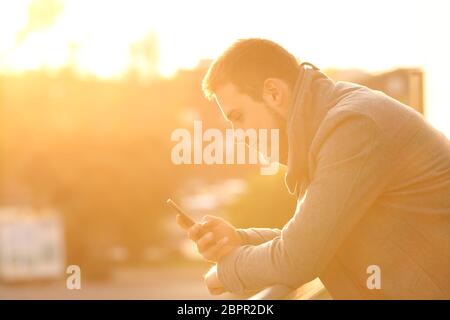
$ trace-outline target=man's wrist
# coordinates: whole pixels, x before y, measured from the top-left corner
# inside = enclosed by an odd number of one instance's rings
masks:
[[[244,287],[242,283],[237,274],[236,265],[240,252],[244,246],[241,246],[236,248],[226,255],[221,260],[217,262],[216,267],[217,276],[225,291],[240,294],[244,292]]]
[[[248,239],[248,236],[244,229],[236,229],[236,232],[238,236],[239,240],[241,246],[244,245],[248,244],[247,237]]]

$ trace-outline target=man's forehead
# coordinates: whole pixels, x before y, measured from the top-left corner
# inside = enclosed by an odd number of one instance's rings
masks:
[[[231,83],[219,86],[215,91],[214,98],[218,105],[222,108],[228,109],[232,108],[241,107],[253,102],[251,97],[243,92],[235,85]]]
[[[214,96],[214,98],[219,107],[226,113],[226,111],[233,107],[233,103],[234,105],[238,99],[239,101],[239,92],[236,86],[230,83],[228,83],[218,87],[215,91]]]
[[[234,99],[238,97],[239,93],[239,91],[235,84],[229,83],[225,83],[227,84],[221,85],[215,90],[215,94],[216,100],[225,100]]]

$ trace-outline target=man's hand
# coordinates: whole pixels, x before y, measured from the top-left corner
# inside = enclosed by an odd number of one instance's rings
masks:
[[[195,242],[196,242],[199,253],[208,261],[217,262],[229,253],[241,245],[241,240],[237,232],[235,227],[225,220],[221,218],[213,216],[204,216],[202,223],[198,223],[189,228],[184,224],[181,216],[177,215],[176,219],[178,224],[187,231],[189,238]]]
[[[225,292],[225,289],[222,284],[218,278],[216,265],[214,265],[207,273],[204,278],[205,282],[206,285],[211,295],[217,295],[221,294]]]

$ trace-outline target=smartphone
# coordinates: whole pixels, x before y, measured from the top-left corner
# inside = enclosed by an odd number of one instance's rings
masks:
[[[188,227],[190,227],[196,223],[189,215],[176,204],[171,198],[167,199],[166,203],[170,206],[178,213],[179,213],[185,223]]]

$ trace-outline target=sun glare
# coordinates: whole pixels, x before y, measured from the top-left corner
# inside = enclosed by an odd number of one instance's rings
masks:
[[[232,6],[220,6],[220,10],[208,10],[208,2],[196,0],[192,1],[161,1],[157,3],[144,1],[39,0],[33,1],[45,3],[61,3],[62,10],[47,28],[26,30],[23,41],[17,42],[18,35],[26,26],[30,19],[38,20],[42,17],[31,17],[28,9],[33,0],[21,0],[0,3],[1,36],[0,47],[3,69],[19,71],[43,67],[56,68],[72,63],[83,72],[90,72],[102,77],[118,75],[126,71],[130,62],[130,46],[148,33],[155,32],[158,38],[160,55],[159,71],[167,76],[181,67],[187,68],[195,66],[201,58],[207,58],[218,54],[223,47],[236,38],[256,36],[271,38],[283,44],[303,58],[313,60],[321,66],[356,67],[371,70],[377,70],[402,65],[417,65],[421,63],[421,46],[416,38],[418,33],[415,14],[403,17],[397,13],[413,11],[413,5],[407,7],[403,1],[389,5],[392,10],[386,11],[382,5],[364,6],[353,0],[341,2],[327,1],[326,6],[312,5],[321,15],[321,19],[332,25],[337,23],[339,28],[334,29],[316,27],[312,29],[305,28],[315,23],[318,16],[304,14],[300,20],[294,10],[285,11],[283,17],[280,12],[274,12],[274,18],[279,18],[276,23],[268,23],[266,1],[247,1],[241,5],[242,12],[236,12]],[[356,16],[349,13],[349,17],[339,17],[334,14],[339,7],[345,6],[345,2],[361,12]],[[377,17],[382,16],[384,20],[398,21],[396,30],[391,30],[391,23],[377,23]],[[370,43],[382,38],[386,47],[371,48]],[[259,5],[262,15],[248,17],[248,13]],[[400,41],[405,43],[400,50],[387,50]],[[287,1],[286,5],[295,8],[298,4]],[[348,32],[346,36],[338,35],[344,30]],[[408,55],[403,54],[406,49],[411,49]]]
[[[426,79],[427,114],[442,130],[444,126],[442,114],[446,113],[444,119],[450,118],[446,106],[450,102],[450,93],[437,85],[445,81],[450,70],[448,45],[439,37],[434,36],[436,30],[449,30],[450,23],[447,18],[450,13],[450,3],[446,1],[393,1],[361,2],[356,0],[330,1],[323,0],[305,3],[283,0],[274,8],[269,0],[240,2],[238,11],[234,2],[216,1],[213,6],[210,1],[200,0],[182,1],[170,0],[157,2],[138,0],[97,1],[87,0],[17,0],[0,2],[0,72],[19,72],[44,68],[54,70],[68,65],[83,74],[93,74],[102,78],[121,77],[133,65],[131,47],[150,34],[154,34],[156,39],[154,63],[158,66],[153,71],[169,78],[180,68],[194,68],[201,59],[214,57],[231,42],[238,38],[253,37],[269,38],[280,43],[302,59],[311,61],[320,67],[355,68],[376,71],[402,67],[419,67],[425,69]],[[140,65],[141,70],[149,65]],[[36,10],[30,10],[32,3]],[[251,14],[257,9],[258,15]]]

